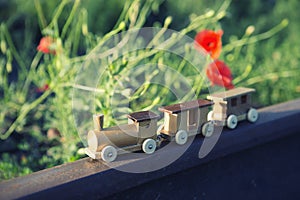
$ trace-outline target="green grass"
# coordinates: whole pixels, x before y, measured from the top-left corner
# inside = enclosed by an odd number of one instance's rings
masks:
[[[183,33],[193,38],[198,31],[205,29],[224,29],[223,50],[220,58],[231,68],[236,86],[249,86],[257,90],[254,100],[257,105],[264,106],[290,100],[300,97],[300,81],[299,70],[300,42],[298,35],[300,28],[298,11],[300,6],[297,0],[276,0],[263,2],[259,0],[234,1],[202,1],[196,2],[192,0],[182,1],[121,1],[99,1],[95,0],[83,1],[66,1],[15,0],[5,2],[0,13],[1,24],[0,31],[0,104],[0,138],[0,180],[28,174],[35,171],[81,158],[83,145],[78,136],[78,126],[86,128],[91,127],[91,115],[80,116],[80,120],[73,118],[72,101],[75,78],[83,63],[94,51],[95,46],[99,51],[115,47],[106,46],[105,41],[112,39],[114,34],[134,28],[140,28],[145,26],[166,27]],[[162,51],[140,50],[121,57],[113,62],[107,61],[108,67],[95,86],[98,92],[92,102],[86,102],[84,98],[75,103],[81,108],[88,105],[92,112],[100,112],[105,114],[105,126],[121,123],[126,113],[145,109],[156,111],[158,105],[173,103],[178,100],[166,87],[146,83],[156,78],[155,72],[150,70],[131,78],[130,70],[141,64],[158,63],[171,67],[187,78],[198,96],[204,97],[207,92],[203,86],[203,80],[189,64],[177,56]],[[55,40],[56,54],[44,54],[35,50],[42,36],[52,36]],[[130,77],[133,82],[137,79],[145,80],[145,84],[133,91],[120,87],[120,79],[123,83]],[[189,59],[193,59],[193,50],[189,44],[179,47]],[[52,128],[57,128],[61,135],[52,141],[47,136],[47,131]],[[120,104],[118,97],[127,101],[130,106],[120,105],[117,111],[113,110],[111,104]],[[42,93],[37,93],[37,88],[43,87],[47,83],[50,88]],[[172,77],[165,75],[164,79],[167,85],[172,83]],[[126,46],[129,50],[143,40],[138,40],[134,43]],[[154,44],[154,49],[163,41]],[[174,40],[170,42],[175,45],[178,41]],[[183,85],[177,84],[177,90]],[[102,63],[96,63],[100,68]]]

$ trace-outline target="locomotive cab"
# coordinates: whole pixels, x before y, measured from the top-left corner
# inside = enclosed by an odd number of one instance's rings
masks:
[[[157,121],[159,117],[160,116],[150,111],[140,111],[142,112],[138,112],[132,113],[127,116],[128,118],[128,124],[134,124],[136,127],[138,133],[138,137],[141,142],[144,138],[150,138],[155,139],[156,135],[157,123]]]

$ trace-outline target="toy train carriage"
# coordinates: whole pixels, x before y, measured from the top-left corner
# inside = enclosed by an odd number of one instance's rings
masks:
[[[214,128],[213,123],[207,121],[207,115],[209,111],[209,108],[213,103],[210,101],[200,99],[188,102],[171,105],[159,108],[160,111],[164,112],[164,124],[160,131],[164,136],[169,136],[169,138],[173,139],[175,138],[176,143],[181,145],[185,144],[189,136],[195,135],[201,132],[204,136],[208,137],[212,135]]]
[[[252,108],[251,101],[251,94],[256,91],[251,88],[246,88],[241,87],[223,92],[216,93],[211,95],[206,98],[214,102],[213,109],[208,115],[208,120],[213,120],[217,122],[222,126],[226,126],[231,129],[235,129],[239,121],[248,119],[248,121],[253,122],[257,121],[258,117],[258,113],[257,113],[256,109]]]
[[[95,126],[95,130],[92,130],[88,132],[87,140],[88,146],[85,150],[87,155],[94,159],[103,158],[101,159],[107,162],[111,162],[116,159],[117,155],[123,153],[127,151],[134,151],[143,150],[145,153],[150,154],[154,152],[156,148],[157,144],[156,138],[157,124],[158,115],[150,111],[143,111],[139,112],[136,112],[128,115],[128,124],[121,125],[107,128],[103,128],[103,115],[94,115],[93,117]]]

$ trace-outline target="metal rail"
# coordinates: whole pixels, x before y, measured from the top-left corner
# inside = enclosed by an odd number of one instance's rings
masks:
[[[200,160],[198,156],[199,148],[203,142],[203,138],[196,137],[186,152],[177,160],[170,165],[154,172],[142,173],[129,173],[116,170],[107,166],[101,161],[92,161],[88,158],[86,158],[70,163],[44,170],[25,176],[6,181],[0,182],[0,199],[14,199],[18,198],[29,199],[53,198],[66,199],[82,199],[87,197],[90,199],[101,199],[136,187],[142,185],[189,170],[212,162],[217,159],[264,144],[291,136],[298,132],[300,128],[300,99],[292,101],[264,108],[259,110],[260,119],[254,124],[250,124],[247,122],[241,122],[236,130],[230,130],[224,129],[216,145],[207,157]],[[117,161],[113,163],[115,168],[138,164],[143,161],[132,159],[126,159],[126,155],[122,155]],[[175,145],[162,153],[166,156],[171,155],[175,152],[181,149]],[[273,151],[275,156],[276,150]]]

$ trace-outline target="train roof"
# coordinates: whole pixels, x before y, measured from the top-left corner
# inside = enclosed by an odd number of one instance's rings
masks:
[[[208,96],[207,95],[207,99],[211,100],[216,99],[220,99],[224,100],[229,99],[233,97],[234,97],[247,94],[254,92],[255,92],[255,89],[251,88],[239,87],[237,88],[235,88],[227,91],[215,93]]]
[[[127,115],[128,118],[136,122],[138,122],[154,119],[159,118],[159,115],[156,114],[150,111],[138,111],[140,112],[135,112]]]
[[[187,102],[176,104],[166,106],[159,108],[160,111],[165,112],[172,114],[174,114],[179,113],[184,111],[193,109],[198,108],[205,107],[209,106],[213,104],[213,102],[211,101],[200,99],[196,100],[195,100]]]

